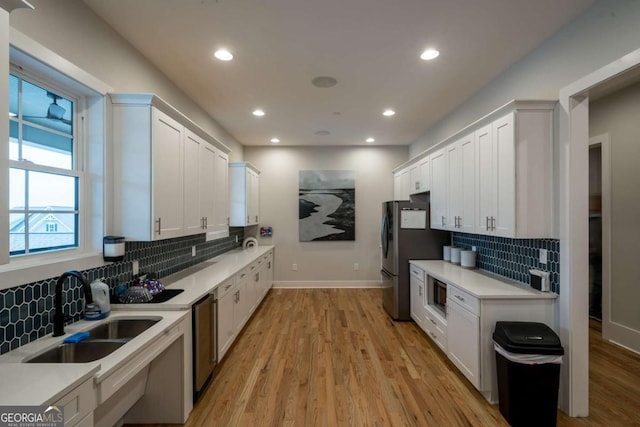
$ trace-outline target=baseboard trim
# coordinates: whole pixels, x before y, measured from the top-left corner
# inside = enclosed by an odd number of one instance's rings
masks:
[[[321,288],[382,288],[382,282],[377,280],[359,281],[346,281],[342,280],[340,281],[273,281],[273,288],[288,289],[298,289]]]

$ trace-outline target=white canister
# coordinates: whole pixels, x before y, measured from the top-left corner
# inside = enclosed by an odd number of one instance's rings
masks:
[[[110,293],[108,285],[100,280],[96,279],[90,285],[92,293],[93,298],[93,302],[99,307],[100,313],[96,319],[100,319],[105,318],[110,314]]]
[[[443,260],[446,261],[450,261],[451,259],[451,246],[443,246]]]
[[[476,260],[477,252],[469,250],[462,250],[460,254],[461,263],[461,267],[465,268],[472,269],[476,267]]]
[[[460,258],[461,248],[455,247],[451,247],[451,262],[454,264],[460,264]]]

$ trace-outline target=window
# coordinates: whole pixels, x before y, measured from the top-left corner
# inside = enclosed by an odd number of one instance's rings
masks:
[[[13,71],[9,77],[9,104],[10,138],[9,142],[10,186],[9,193],[10,205],[9,243],[11,256],[79,247],[79,201],[80,173],[78,165],[78,143],[76,135],[76,120],[77,100],[60,90],[45,86]]]

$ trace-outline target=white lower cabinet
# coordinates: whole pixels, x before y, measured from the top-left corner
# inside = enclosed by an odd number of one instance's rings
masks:
[[[425,305],[424,271],[414,266],[410,266],[410,296],[411,318],[424,330],[424,323],[425,317],[424,313]]]
[[[218,361],[221,361],[236,338],[264,298],[273,281],[273,250],[269,252],[250,264],[234,276],[217,287],[218,327]]]
[[[64,408],[64,426],[74,426],[93,425],[93,412],[96,406],[96,399],[93,387],[93,379],[91,377],[52,405]]]
[[[448,298],[447,303],[447,324],[448,346],[448,357],[476,388],[480,388],[480,368],[479,325],[479,316],[467,310],[453,300]]]

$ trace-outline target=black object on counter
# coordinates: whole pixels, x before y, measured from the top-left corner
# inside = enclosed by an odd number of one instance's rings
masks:
[[[529,322],[496,322],[493,338],[496,348],[496,364],[500,412],[511,426],[555,426],[557,421],[557,413],[560,369],[562,364],[558,357],[565,353],[559,338],[552,329],[543,323]]]
[[[150,301],[140,302],[138,303],[145,304],[155,304],[165,302],[171,299],[180,293],[184,292],[184,289],[167,289],[157,294],[153,295],[153,297]],[[114,295],[110,295],[110,300],[111,304],[122,304],[118,297]]]

